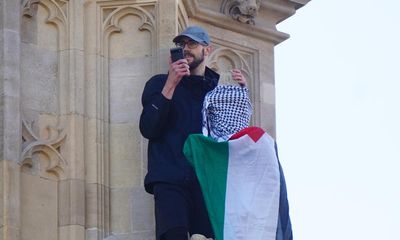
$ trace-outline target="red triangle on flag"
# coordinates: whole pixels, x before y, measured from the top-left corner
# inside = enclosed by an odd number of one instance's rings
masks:
[[[250,127],[243,129],[237,133],[231,136],[229,140],[232,140],[237,139],[247,134],[255,142],[257,142],[265,132],[264,130],[258,127],[251,126],[253,127]]]

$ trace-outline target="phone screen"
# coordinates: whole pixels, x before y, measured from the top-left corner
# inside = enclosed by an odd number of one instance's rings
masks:
[[[181,47],[177,47],[175,48],[171,48],[170,50],[172,62],[174,62],[180,59],[183,59],[184,58],[183,49]]]

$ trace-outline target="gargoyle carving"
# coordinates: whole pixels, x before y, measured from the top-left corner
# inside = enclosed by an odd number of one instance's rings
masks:
[[[220,10],[223,13],[229,15],[240,22],[250,24],[255,24],[254,20],[257,14],[260,7],[260,4],[261,0],[223,0]]]

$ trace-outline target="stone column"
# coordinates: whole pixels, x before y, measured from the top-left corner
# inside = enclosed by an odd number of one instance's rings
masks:
[[[68,159],[69,169],[68,174],[65,179],[60,180],[59,185],[59,240],[81,240],[85,239],[85,175],[84,152],[84,72],[84,29],[83,0],[74,0],[69,2],[68,7],[68,25],[67,45],[65,49],[61,49],[60,54],[65,54],[68,62],[60,63],[68,66],[65,73],[67,81],[60,84],[66,84],[61,88],[66,90],[60,92],[60,99],[66,99],[60,108],[61,118],[65,119],[68,131],[68,136],[66,140],[65,146],[62,150],[62,154]]]
[[[19,1],[11,0],[2,0],[0,3],[0,240],[19,240],[20,218],[20,214],[19,207],[20,203],[19,196],[19,172],[17,163],[20,156],[21,142],[20,94],[20,76],[19,72],[20,64],[20,8]]]
[[[109,234],[110,230],[110,210],[109,206],[110,202],[109,183],[108,150],[107,140],[109,136],[108,131],[108,123],[106,117],[108,114],[108,102],[104,97],[108,90],[103,80],[102,65],[104,58],[101,52],[100,27],[102,24],[102,16],[97,0],[86,0],[84,4],[84,13],[85,17],[84,30],[84,38],[85,78],[85,87],[84,91],[85,97],[85,114],[84,143],[85,147],[84,152],[84,160],[86,168],[85,175],[85,199],[86,208],[85,212],[86,226],[86,240],[98,240],[106,238]]]

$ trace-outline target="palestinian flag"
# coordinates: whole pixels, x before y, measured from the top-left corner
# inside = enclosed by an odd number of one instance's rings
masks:
[[[292,240],[292,233],[288,210],[285,182],[276,153],[275,142],[270,136],[261,129],[256,127],[251,127],[243,130],[231,137],[230,141],[216,142],[211,138],[198,134],[190,135],[184,144],[184,154],[194,168],[201,186],[209,215],[215,234],[216,240]]]

